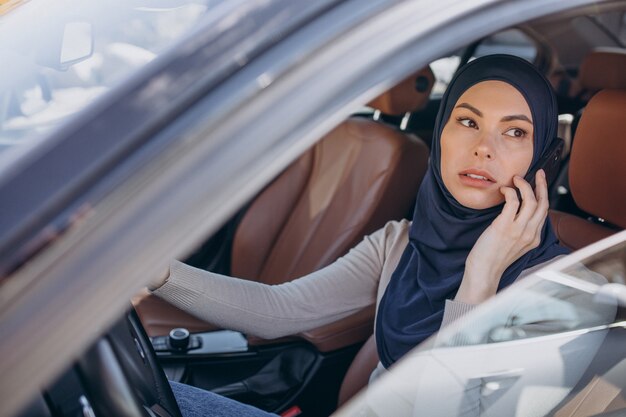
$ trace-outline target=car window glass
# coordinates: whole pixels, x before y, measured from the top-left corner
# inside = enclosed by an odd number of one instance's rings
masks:
[[[10,161],[6,151],[18,145],[30,144],[71,115],[83,109],[97,97],[121,82],[157,56],[195,25],[208,10],[220,3],[210,0],[183,0],[172,2],[126,2],[118,0],[114,2],[59,0],[45,5],[47,13],[40,13],[41,1],[34,0],[30,2],[10,2],[14,7],[0,12],[0,62],[4,62],[0,83],[0,156]],[[27,36],[16,38],[11,33],[24,33],[19,28],[26,24],[38,28]]]
[[[470,60],[486,55],[501,53],[515,55],[523,58],[533,63],[537,54],[537,49],[533,40],[527,35],[519,29],[509,29],[490,36],[481,41],[474,52]],[[450,55],[429,63],[436,78],[436,82],[431,93],[431,97],[441,97],[447,87],[460,63],[464,50],[460,50]]]
[[[592,256],[579,263],[566,268],[563,272],[571,276],[584,279],[590,272],[603,277],[609,283],[626,285],[626,242],[621,243]]]
[[[431,92],[431,97],[441,97],[451,80],[461,61],[461,57],[458,53],[450,56],[444,57],[430,63],[430,66],[435,76],[435,84]]]
[[[436,346],[454,346],[496,343],[542,336],[614,323],[616,315],[616,306],[613,300],[598,300],[595,295],[600,286],[606,282],[602,277],[587,269],[585,279],[579,287],[552,280],[539,280],[528,286],[514,287],[497,299],[490,309],[483,310],[472,316],[470,320],[464,319],[462,328],[454,334],[438,338]],[[585,270],[584,265],[578,267]]]
[[[521,57],[530,62],[534,62],[537,54],[537,49],[533,40],[527,35],[519,29],[511,29],[497,33],[486,38],[480,43],[473,54],[472,59],[487,55],[496,54],[509,54]]]
[[[591,45],[600,46],[607,46],[626,47],[626,13],[605,13],[587,17],[580,17],[573,20],[572,24],[582,38],[589,42]]]

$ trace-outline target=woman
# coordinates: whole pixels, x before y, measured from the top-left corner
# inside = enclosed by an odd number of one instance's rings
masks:
[[[478,59],[466,65],[456,74],[443,97],[435,125],[429,168],[420,189],[412,222],[394,221],[366,238],[345,256],[323,269],[288,283],[273,286],[227,277],[196,269],[178,262],[173,263],[166,283],[154,291],[156,295],[201,318],[221,326],[266,338],[274,338],[304,331],[338,320],[376,302],[377,310],[375,331],[380,363],[372,376],[383,372],[412,348],[439,329],[524,275],[524,271],[542,264],[567,251],[558,242],[546,218],[548,209],[547,184],[542,170],[536,170],[536,191],[522,178],[537,169],[533,167],[555,138],[557,126],[556,102],[548,81],[530,64],[520,58],[503,55],[493,55]],[[187,395],[176,385],[175,394],[179,400]],[[522,201],[517,200],[516,188],[521,193]]]

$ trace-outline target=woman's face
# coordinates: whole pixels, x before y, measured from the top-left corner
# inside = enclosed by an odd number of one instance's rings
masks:
[[[502,186],[513,186],[512,178],[516,175],[523,177],[529,169],[533,154],[533,128],[532,117],[529,106],[520,92],[509,84],[501,81],[490,80],[479,83],[466,90],[458,100],[442,132],[441,139],[441,174],[445,186],[458,202],[467,207],[475,209],[482,209],[492,207],[505,201],[499,190]]]

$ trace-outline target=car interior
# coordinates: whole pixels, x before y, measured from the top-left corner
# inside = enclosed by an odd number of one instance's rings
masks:
[[[425,172],[428,158],[428,148],[423,141],[391,124],[363,117],[351,117],[338,126],[290,166],[249,204],[239,217],[226,226],[233,230],[229,250],[230,268],[226,273],[268,284],[279,284],[314,271],[329,264],[345,253],[365,235],[374,232],[389,219],[409,217],[419,184]],[[287,390],[262,395],[249,389],[250,383],[232,385],[242,378],[235,373],[230,360],[225,364],[228,370],[214,372],[212,363],[198,363],[190,369],[184,361],[167,358],[166,370],[169,364],[195,385],[234,397],[243,401],[257,398],[270,405],[270,397],[276,397],[276,405],[295,394],[309,372],[323,377],[312,381],[302,400],[316,402],[314,393],[329,391],[329,396],[336,396],[339,380],[331,375],[336,372],[345,372],[356,346],[373,333],[374,307],[370,307],[340,321],[278,342],[285,342],[274,361],[260,369],[256,374],[267,375],[267,366],[292,370],[291,366],[285,367],[280,358],[285,354],[289,358],[306,343],[321,355],[313,362],[319,369],[291,377],[300,382]],[[421,109],[427,101],[435,77],[430,69],[425,67],[368,104],[380,113],[397,116]],[[214,330],[211,325],[202,322],[151,295],[139,301],[135,308],[151,336],[166,336],[173,327],[184,327],[194,332]],[[241,365],[243,377],[253,368],[258,368],[258,358],[252,358]],[[248,336],[248,346],[276,345],[276,341],[267,341]],[[303,361],[311,352],[305,348],[296,361]],[[262,385],[283,385],[267,379]],[[279,380],[287,376],[271,375]],[[334,388],[328,381],[335,379]],[[352,386],[347,381],[345,390]],[[211,247],[207,252],[216,253]],[[216,375],[227,376],[214,379]]]
[[[479,40],[410,75],[338,125],[289,166],[184,261],[199,268],[272,285],[295,279],[332,263],[363,238],[393,219],[411,218],[415,196],[427,167],[433,126],[442,91],[455,69],[477,56],[501,52],[517,54],[533,61],[543,70],[556,91],[560,110],[559,134],[565,141],[559,174],[550,188],[550,219],[562,244],[574,251],[626,228],[626,119],[626,13],[621,11],[599,16],[574,16],[543,18]],[[378,360],[373,332],[375,305],[337,322],[285,338],[270,341],[217,328],[152,296],[140,295],[133,300],[134,309],[90,349],[88,353],[54,383],[21,414],[25,416],[71,416],[91,408],[99,416],[114,415],[132,403],[130,415],[180,415],[166,380],[175,380],[215,392],[284,416],[328,416],[365,386]],[[588,382],[576,388],[552,415],[559,416],[583,416],[584,401],[604,404],[598,414],[626,408],[623,390],[608,399],[593,397],[594,375],[589,375]],[[455,65],[442,71],[444,61]],[[578,35],[579,44],[570,40]]]

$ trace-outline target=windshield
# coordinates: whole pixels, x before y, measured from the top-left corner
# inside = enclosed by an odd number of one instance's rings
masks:
[[[48,132],[70,116],[80,111],[96,98],[125,80],[138,69],[151,61],[196,24],[206,12],[222,2],[213,0],[65,0],[45,1],[2,0],[0,4],[0,61],[3,65],[0,80],[0,169],[18,155],[7,151],[17,148],[33,147]]]

